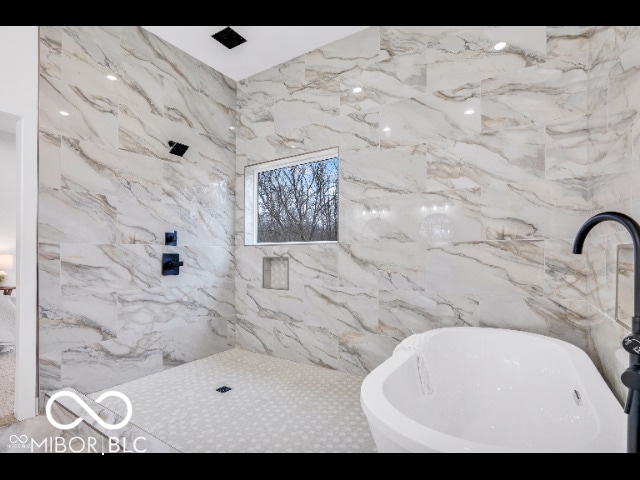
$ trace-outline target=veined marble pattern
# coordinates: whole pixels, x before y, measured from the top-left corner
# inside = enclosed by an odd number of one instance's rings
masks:
[[[118,114],[118,103],[103,93],[97,93],[74,86],[53,78],[40,75],[40,128],[47,132],[81,140],[87,140],[109,146],[117,146]],[[60,111],[68,112],[68,116],[60,115]]]
[[[380,143],[379,129],[380,117],[377,110],[363,113],[355,113],[338,117],[319,123],[309,125],[305,127],[304,149],[311,152],[334,147],[338,143],[340,150],[340,155],[346,155],[377,151]],[[297,147],[296,143],[289,143],[289,146]]]
[[[535,238],[567,238],[573,236],[589,217],[590,203],[589,189],[584,181],[569,179],[561,181],[542,181],[523,184],[511,184],[504,186],[483,188],[482,199],[483,203],[482,212],[483,234],[485,239],[495,240]],[[520,213],[516,219],[512,214],[514,208]]]
[[[114,242],[116,238],[116,211],[115,198],[87,193],[78,193],[68,190],[57,190],[43,187],[40,192],[40,218],[39,237],[41,242],[50,243],[107,243]]]
[[[590,120],[586,115],[573,118],[565,119],[548,124],[546,128],[546,175],[547,179],[584,178],[594,173],[594,166],[590,159],[589,151],[592,147],[590,140],[594,134]]]
[[[538,124],[581,115],[587,112],[587,73],[584,69],[565,64],[553,66],[546,64],[509,73],[482,81],[482,125],[484,130],[491,130],[520,125]]]
[[[288,323],[277,323],[274,328],[274,342],[273,355],[282,358],[302,363],[310,364],[333,369],[337,369],[338,347],[337,336],[331,331],[324,328]]]
[[[39,146],[38,155],[39,183],[41,187],[61,188],[61,136],[40,131],[39,135],[38,148]]]
[[[60,79],[62,76],[62,41],[63,31],[57,27],[49,26],[39,26],[40,38],[40,52],[39,56],[40,72],[50,77]]]
[[[340,197],[354,200],[380,197],[392,194],[409,194],[426,191],[427,183],[427,163],[426,156],[427,148],[423,145],[417,145],[383,150],[379,152],[365,153],[358,155],[341,155],[340,170]]]
[[[106,78],[108,74],[120,77],[119,61],[120,57],[120,34],[123,27],[113,26],[67,26],[63,28],[62,47],[62,79],[72,85],[89,89],[95,89],[108,93],[115,93],[119,87],[117,83]]]
[[[41,364],[46,368],[40,386],[49,389],[71,386],[86,392],[113,385],[216,353],[235,344],[235,330],[226,326],[235,319],[234,269],[235,137],[237,98],[236,83],[139,27],[43,27],[41,40],[40,179],[39,271]],[[187,265],[180,277],[161,277],[162,252],[178,251]],[[184,158],[169,154],[169,139],[190,146]],[[164,248],[164,233],[178,230],[180,247]],[[59,116],[60,109],[69,112],[68,117]],[[116,81],[105,78],[114,74]]]
[[[544,294],[550,297],[565,299],[582,299],[586,298],[587,290],[587,262],[584,255],[572,255],[573,238],[564,240],[546,240],[544,245],[545,251],[545,277]]]
[[[378,329],[378,294],[377,290],[354,288],[327,287],[305,286],[305,300],[304,323],[308,325],[327,328],[333,330],[350,330],[376,333]]]
[[[427,170],[427,191],[481,187],[489,187],[505,183],[533,181],[543,179],[545,175],[545,140],[543,128],[538,127],[504,129],[472,136],[441,139],[426,145]]]
[[[356,375],[365,375],[374,369],[391,356],[399,341],[385,335],[378,335],[367,333],[346,331],[341,333],[338,338],[339,342],[338,347],[339,360],[343,371]]]
[[[454,89],[439,91],[380,107],[381,148],[389,148],[405,145],[414,145],[443,137],[462,136],[479,133],[481,128],[480,115],[480,84],[466,84]]]
[[[479,302],[478,297],[461,295],[443,295],[395,290],[395,291],[380,291],[380,332],[396,340],[401,341],[411,335],[422,333],[437,328],[468,326],[479,326],[475,315]]]
[[[426,62],[428,66],[428,91],[435,91],[454,87],[462,84],[480,81],[500,73],[514,71],[530,66],[542,63],[546,60],[547,38],[546,27],[540,26],[514,27],[504,26],[471,29],[442,37],[433,42],[429,42],[424,51]],[[508,45],[501,51],[496,51],[494,47],[498,42],[504,42]]]
[[[426,290],[431,293],[454,294],[499,295],[515,295],[530,294],[541,295],[543,291],[544,261],[543,242],[529,241],[496,241],[488,242],[456,243],[442,246],[428,246],[426,256]]]
[[[400,56],[395,56],[380,62],[375,63],[365,68],[358,68],[346,73],[341,76],[341,90],[340,113],[343,115],[351,113],[364,111],[397,101],[421,95],[427,91],[427,69],[424,52],[419,51],[411,54]],[[353,91],[358,88],[362,91]]]
[[[340,113],[340,82],[334,79],[313,83],[293,92],[289,95],[276,101],[273,107],[274,126],[277,133],[313,123],[319,123]]]
[[[547,60],[558,60],[570,62],[583,68],[589,65],[589,57],[590,43],[595,27],[589,26],[547,26]]]
[[[378,60],[380,53],[380,27],[371,27],[364,30],[315,50],[305,55],[306,71],[305,80],[310,83],[322,79],[330,78],[354,68],[366,66]]]
[[[158,200],[160,196],[162,163],[156,159],[123,151],[89,142],[70,139],[63,137],[61,144],[61,165],[60,172],[62,187],[84,193],[98,193],[106,195],[116,195],[124,194],[126,198]]]

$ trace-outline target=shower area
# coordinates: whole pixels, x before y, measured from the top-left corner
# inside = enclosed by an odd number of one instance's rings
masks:
[[[616,354],[630,326],[620,304],[618,246],[631,243],[625,231],[611,224],[593,230],[585,256],[573,256],[571,246],[578,228],[595,212],[615,210],[640,219],[638,139],[640,27],[494,27],[374,26],[245,79],[234,81],[139,26],[40,26],[39,199],[39,387],[42,407],[51,393],[68,388],[95,399],[107,390],[120,390],[134,398],[134,421],[141,426],[170,424],[161,412],[183,409],[196,423],[175,427],[181,450],[196,450],[187,437],[203,423],[213,432],[229,418],[237,443],[207,444],[212,451],[242,449],[255,437],[246,399],[266,399],[272,422],[306,450],[371,451],[372,443],[358,404],[359,384],[407,336],[441,327],[466,326],[505,328],[542,334],[570,342],[588,353],[622,403],[627,393],[618,379],[626,365]],[[330,149],[339,151],[339,236],[335,243],[253,245],[245,243],[245,169],[267,162]],[[286,258],[288,290],[264,289],[264,261]],[[165,254],[179,254],[180,275],[162,276],[162,261]],[[273,391],[274,384],[302,399],[293,408]],[[275,448],[264,435],[254,451]],[[328,430],[338,442],[315,441]],[[178,232],[176,245],[166,244],[170,232]],[[188,147],[181,157],[172,150],[179,144]],[[225,407],[224,417],[203,413]],[[323,424],[327,411],[339,420]]]

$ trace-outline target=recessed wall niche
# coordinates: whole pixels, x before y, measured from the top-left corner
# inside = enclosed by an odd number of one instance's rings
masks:
[[[267,289],[282,290],[289,290],[289,259],[285,257],[265,257],[263,260],[263,288]]]

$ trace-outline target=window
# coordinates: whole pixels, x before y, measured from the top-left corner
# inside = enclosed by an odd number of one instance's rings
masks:
[[[338,150],[328,150],[253,166],[247,168],[245,174],[245,239],[247,244],[263,244],[337,242],[338,236]]]

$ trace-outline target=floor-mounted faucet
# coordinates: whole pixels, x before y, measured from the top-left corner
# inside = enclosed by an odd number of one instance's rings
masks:
[[[595,216],[588,220],[581,228],[576,238],[573,249],[573,254],[582,254],[584,243],[588,235],[595,226],[604,221],[613,221],[623,225],[632,237],[634,252],[634,315],[632,319],[632,334],[623,340],[623,346],[630,355],[630,366],[622,376],[622,382],[629,390],[625,411],[628,416],[628,437],[627,444],[629,453],[639,453],[640,405],[640,268],[640,227],[636,221],[625,214],[613,212],[607,212]]]

